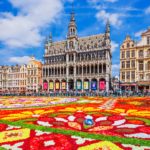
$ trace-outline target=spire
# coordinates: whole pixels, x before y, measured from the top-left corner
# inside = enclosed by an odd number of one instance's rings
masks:
[[[70,21],[75,21],[75,17],[74,8],[74,4],[72,2],[72,8],[71,17]]]
[[[75,20],[74,6],[72,3],[72,10],[71,14],[70,21],[68,28],[68,37],[72,37],[77,35],[77,28]]]
[[[109,19],[107,19],[106,26],[106,28],[105,33],[111,34],[110,33],[110,24]]]
[[[53,42],[52,39],[52,33],[50,32],[49,38],[49,42],[52,43]]]

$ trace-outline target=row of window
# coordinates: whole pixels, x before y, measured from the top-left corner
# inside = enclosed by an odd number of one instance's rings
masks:
[[[37,70],[28,70],[28,75],[37,75]]]
[[[132,61],[122,61],[121,63],[121,67],[122,69],[129,68],[135,68],[135,60],[130,60]],[[139,71],[143,71],[144,69],[144,61],[139,61],[138,64],[138,69]],[[150,61],[146,63],[145,66],[145,70],[150,70]]]
[[[127,79],[125,80],[131,80],[129,79],[135,80],[135,71],[130,71],[132,72],[128,71],[126,72],[127,73],[123,72],[121,74],[122,81],[123,80]]]
[[[135,81],[135,71],[130,71],[132,72],[128,71],[125,73],[126,72],[121,72],[121,77],[124,82],[125,78],[127,80],[131,80]],[[144,80],[144,74],[139,74],[138,80]],[[146,80],[150,80],[150,73],[149,73],[147,74],[146,74],[145,78],[146,76]]]
[[[129,51],[130,50],[126,51],[122,51],[121,53],[121,57],[122,59],[127,58],[134,58],[135,56],[135,50]],[[143,50],[139,50],[138,52],[138,56],[139,58],[143,58],[144,56],[144,51]],[[150,49],[148,49],[146,53],[145,57],[150,57]]]
[[[106,52],[102,51],[101,51],[98,52],[84,53],[77,54],[76,57],[76,61],[93,60],[98,59],[105,59],[106,57]],[[66,56],[56,56],[54,57],[50,57],[45,59],[45,64],[55,63],[56,62],[61,62],[59,63],[64,62],[66,62]],[[74,61],[74,59],[75,59],[73,54],[70,54],[69,57],[69,61]]]
[[[135,68],[135,60],[130,60],[132,61],[122,61],[121,63],[121,67],[122,69],[127,68]]]
[[[105,63],[102,67],[102,65],[88,66],[82,66],[84,67],[80,66],[78,67],[77,65],[76,70],[76,74],[79,75],[83,73],[84,74],[91,74],[96,73],[94,74],[101,73],[106,73],[106,67]],[[44,76],[59,75],[61,74],[64,75],[62,74],[66,75],[66,68],[57,68],[53,69],[55,68],[52,68],[48,69],[43,69],[43,76],[46,77]],[[69,75],[73,75],[75,70],[74,71],[74,67],[72,66],[70,66],[68,71],[69,73]]]

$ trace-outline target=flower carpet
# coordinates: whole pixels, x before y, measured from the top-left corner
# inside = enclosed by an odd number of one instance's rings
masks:
[[[64,97],[60,98],[56,97],[53,98],[49,97],[0,97],[0,149],[15,150],[150,150],[150,97],[115,98],[89,97]]]

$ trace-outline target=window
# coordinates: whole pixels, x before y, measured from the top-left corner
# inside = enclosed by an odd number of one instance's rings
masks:
[[[128,70],[126,78],[128,81],[130,78],[130,72]]]
[[[150,72],[150,60],[147,64],[147,70],[149,70]]]
[[[122,64],[122,68],[125,68],[125,62],[123,60]]]
[[[144,78],[143,74],[140,74],[139,77],[140,80],[143,80]]]
[[[135,57],[135,51],[133,49],[131,56],[132,54],[132,57]]]
[[[147,52],[147,57],[150,57],[150,49],[148,49]]]
[[[126,64],[126,68],[130,68],[130,61],[127,61]]]
[[[125,58],[125,52],[122,52],[122,58]]]
[[[135,78],[135,71],[132,71],[131,74],[131,79],[134,80]]]
[[[122,80],[126,79],[125,78],[125,72],[122,72]]]
[[[150,73],[146,75],[146,79],[149,80],[150,80]]]
[[[73,61],[74,59],[74,57],[72,53],[70,56],[69,54],[69,61]]]
[[[147,44],[150,45],[150,37],[147,37]]]
[[[73,41],[70,41],[69,43],[69,47],[72,48],[73,48]]]
[[[142,71],[144,66],[143,65],[143,61],[139,61],[139,71]]]
[[[129,42],[128,44],[127,42],[127,48],[131,47],[130,46]]]
[[[71,65],[71,67],[69,67],[69,75],[73,75],[74,71],[74,69]]]
[[[144,56],[143,54],[143,50],[140,50],[139,52],[139,56],[140,58]]]
[[[135,60],[132,60],[131,65],[134,69],[135,66]]]
[[[130,51],[127,51],[126,54],[126,58],[130,58]]]

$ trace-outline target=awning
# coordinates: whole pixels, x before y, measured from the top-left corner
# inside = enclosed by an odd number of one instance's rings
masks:
[[[137,86],[137,84],[128,84],[124,83],[126,84],[120,84],[120,86]]]

